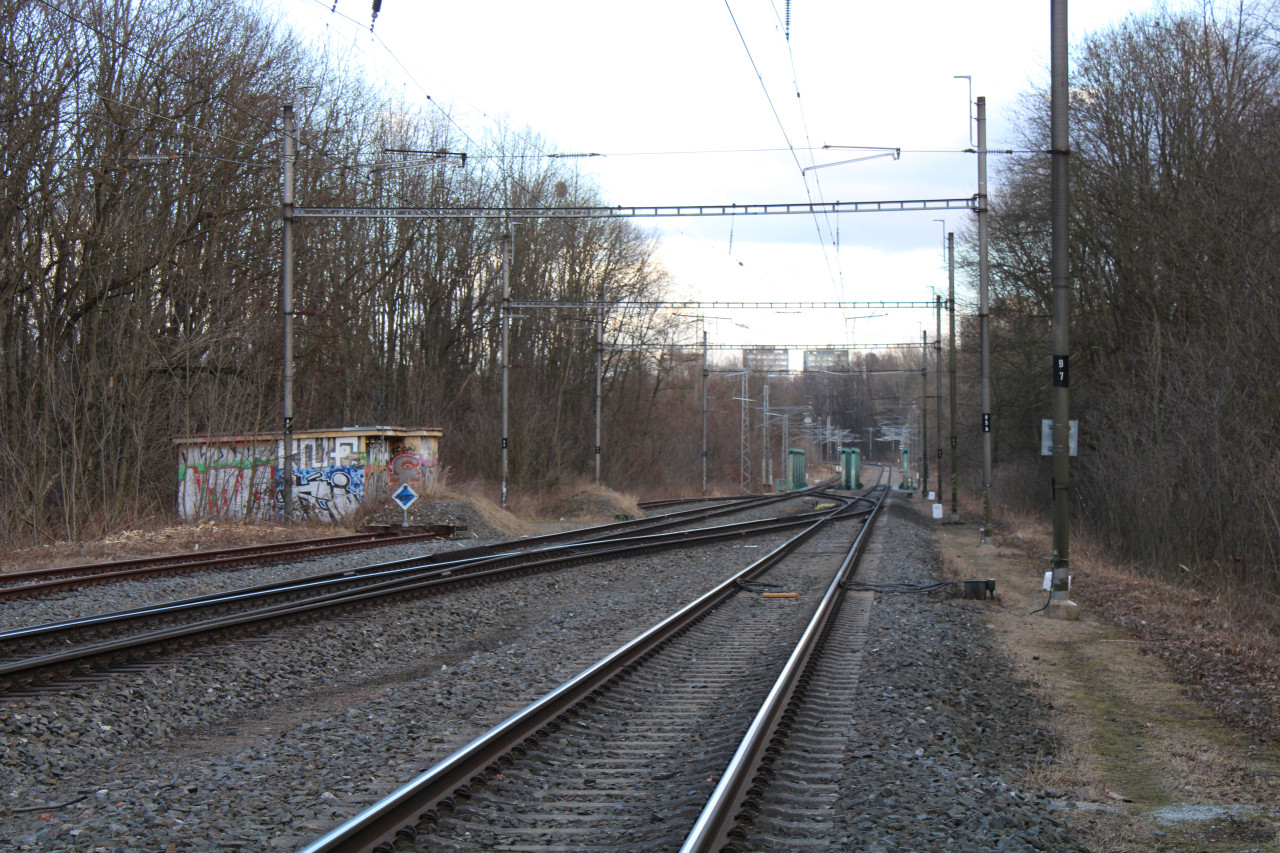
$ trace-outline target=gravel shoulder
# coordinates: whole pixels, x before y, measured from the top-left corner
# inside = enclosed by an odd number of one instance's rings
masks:
[[[1048,560],[1029,558],[1022,533],[996,537],[993,545],[981,546],[977,524],[945,525],[930,522],[949,577],[993,577],[997,584],[997,600],[985,605],[983,620],[988,631],[996,637],[1016,679],[1032,684],[1045,709],[1044,724],[1053,732],[1061,760],[1037,768],[1027,781],[1060,791],[1069,808],[1061,812],[1067,824],[1092,850],[1121,853],[1203,851],[1242,853],[1280,850],[1280,751],[1276,743],[1225,723],[1162,662],[1162,649],[1102,617],[1098,608],[1082,607],[1079,622],[1062,622],[1031,614],[1047,599],[1040,585]],[[929,505],[917,499],[914,509],[923,521]]]
[[[394,788],[757,556],[774,540],[759,538],[684,555],[656,555],[638,563],[596,565],[449,596],[382,607],[343,619],[222,646],[59,694],[0,703],[0,848],[35,851],[134,851],[293,850]],[[861,665],[860,692],[841,728],[845,744],[838,799],[817,849],[989,851],[1277,851],[1280,758],[1275,747],[1226,727],[1186,692],[1134,636],[1090,616],[1070,624],[1027,615],[1043,602],[1037,567],[1016,546],[979,546],[976,525],[938,526],[923,501],[896,496],[863,563],[870,581],[921,584],[938,577],[994,577],[996,601],[965,601],[946,595],[875,594]],[[52,603],[15,605],[0,616],[11,624],[165,598],[228,581],[200,577],[97,588]],[[343,555],[333,567],[369,556]]]

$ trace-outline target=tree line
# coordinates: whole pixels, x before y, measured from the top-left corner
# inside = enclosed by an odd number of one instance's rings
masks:
[[[1280,395],[1275,389],[1280,362],[1280,51],[1277,9],[1271,3],[1204,4],[1188,12],[1160,8],[1089,36],[1074,48],[1071,88],[1071,135],[1072,417],[1080,420],[1080,456],[1073,463],[1073,513],[1079,522],[1130,558],[1174,576],[1239,583],[1274,592],[1280,589]],[[991,262],[993,372],[997,445],[997,490],[1004,501],[1047,507],[1050,469],[1039,456],[1039,422],[1050,410],[1049,157],[1032,152],[1007,158],[992,195]],[[1049,148],[1047,93],[1034,91],[1020,105],[1021,148],[1043,153]]]
[[[442,111],[381,93],[250,5],[234,0],[110,2],[106,0],[0,1],[0,240],[0,295],[5,306],[0,334],[0,539],[70,538],[173,512],[176,436],[279,431],[282,422],[281,223],[282,103],[292,101],[298,113],[297,200],[303,206],[576,207],[598,204],[599,191],[533,133],[499,126],[473,140]],[[460,477],[498,477],[502,237],[509,226],[492,219],[301,219],[295,227],[295,428],[387,424],[445,428],[444,463]],[[656,311],[613,310],[618,302],[661,299],[667,282],[651,236],[625,221],[549,218],[514,222],[513,298],[528,300],[605,301],[604,411],[618,478],[648,469],[667,482],[696,483],[697,466],[674,460],[663,437],[673,399],[696,414],[698,378],[661,353],[683,329]],[[596,311],[529,312],[511,322],[513,483],[520,486],[587,472],[592,464]],[[470,152],[465,159],[426,156],[432,152]]]

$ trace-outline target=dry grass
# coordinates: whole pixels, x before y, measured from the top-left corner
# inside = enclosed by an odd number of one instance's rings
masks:
[[[631,518],[642,517],[646,514],[637,505],[635,497],[586,481],[580,481],[560,485],[529,500],[526,505],[531,517],[547,519],[612,519],[620,514]]]
[[[1096,805],[1059,814],[1093,850],[1120,853],[1278,850],[1275,827],[1267,816],[1280,798],[1280,749],[1259,739],[1261,712],[1246,720],[1205,697],[1211,685],[1216,695],[1274,715],[1278,692],[1257,692],[1253,672],[1226,668],[1219,662],[1240,657],[1215,652],[1216,644],[1232,641],[1235,634],[1204,626],[1221,624],[1225,616],[1210,599],[1194,605],[1196,590],[1182,590],[1159,601],[1163,588],[1126,566],[1103,562],[1077,532],[1073,538],[1074,598],[1082,605],[1079,622],[1060,622],[1029,613],[1045,602],[1039,579],[1049,566],[1050,532],[1046,523],[1002,510],[991,547],[980,547],[979,507],[967,505],[964,526],[938,526],[935,534],[949,575],[956,577],[996,577],[998,597],[996,604],[962,603],[982,608],[989,628],[999,637],[1016,675],[1040,696],[1057,745],[1052,759],[1030,762],[1021,784],[1034,788],[1053,788],[1071,799]],[[1182,803],[1253,809],[1237,817],[1167,822],[1157,810]],[[1126,613],[1138,620],[1133,626],[1121,626]],[[1142,633],[1159,630],[1155,640]]]
[[[1114,559],[1103,544],[1080,531],[1073,531],[1071,545],[1072,598],[1091,613],[1133,632],[1157,656],[1163,660],[1188,690],[1230,724],[1280,742],[1280,605],[1273,596],[1200,578],[1191,570],[1181,571],[1181,582],[1171,582],[1159,571]],[[1046,570],[1050,569],[1051,533],[1049,526],[1028,515],[1005,509],[994,532],[993,543],[1019,550]]]
[[[117,560],[133,557],[163,555],[329,536],[349,533],[348,529],[310,521],[287,527],[269,522],[206,520],[198,523],[182,524],[155,524],[118,531],[104,538],[0,550],[0,573],[12,572]]]

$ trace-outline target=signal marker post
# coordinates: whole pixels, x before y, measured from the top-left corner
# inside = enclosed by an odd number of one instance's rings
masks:
[[[403,514],[402,527],[408,527],[407,518],[407,510],[419,497],[415,490],[411,488],[408,484],[403,484],[391,497],[402,509]]]

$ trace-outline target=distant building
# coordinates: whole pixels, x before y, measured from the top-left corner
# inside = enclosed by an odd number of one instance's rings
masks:
[[[749,370],[764,372],[785,372],[789,370],[789,350],[771,347],[758,347],[743,350],[743,367]]]
[[[294,431],[292,444],[294,515],[335,521],[369,500],[379,500],[406,482],[420,493],[436,476],[442,432],[439,428],[351,427],[335,429]],[[243,518],[273,518],[283,513],[284,489],[283,439],[280,434],[260,433],[240,435],[181,436],[173,439],[178,448],[178,510],[181,518],[191,520],[210,517]]]
[[[826,349],[804,350],[804,368],[805,372],[827,370],[848,371],[850,363],[848,350],[825,348]]]

